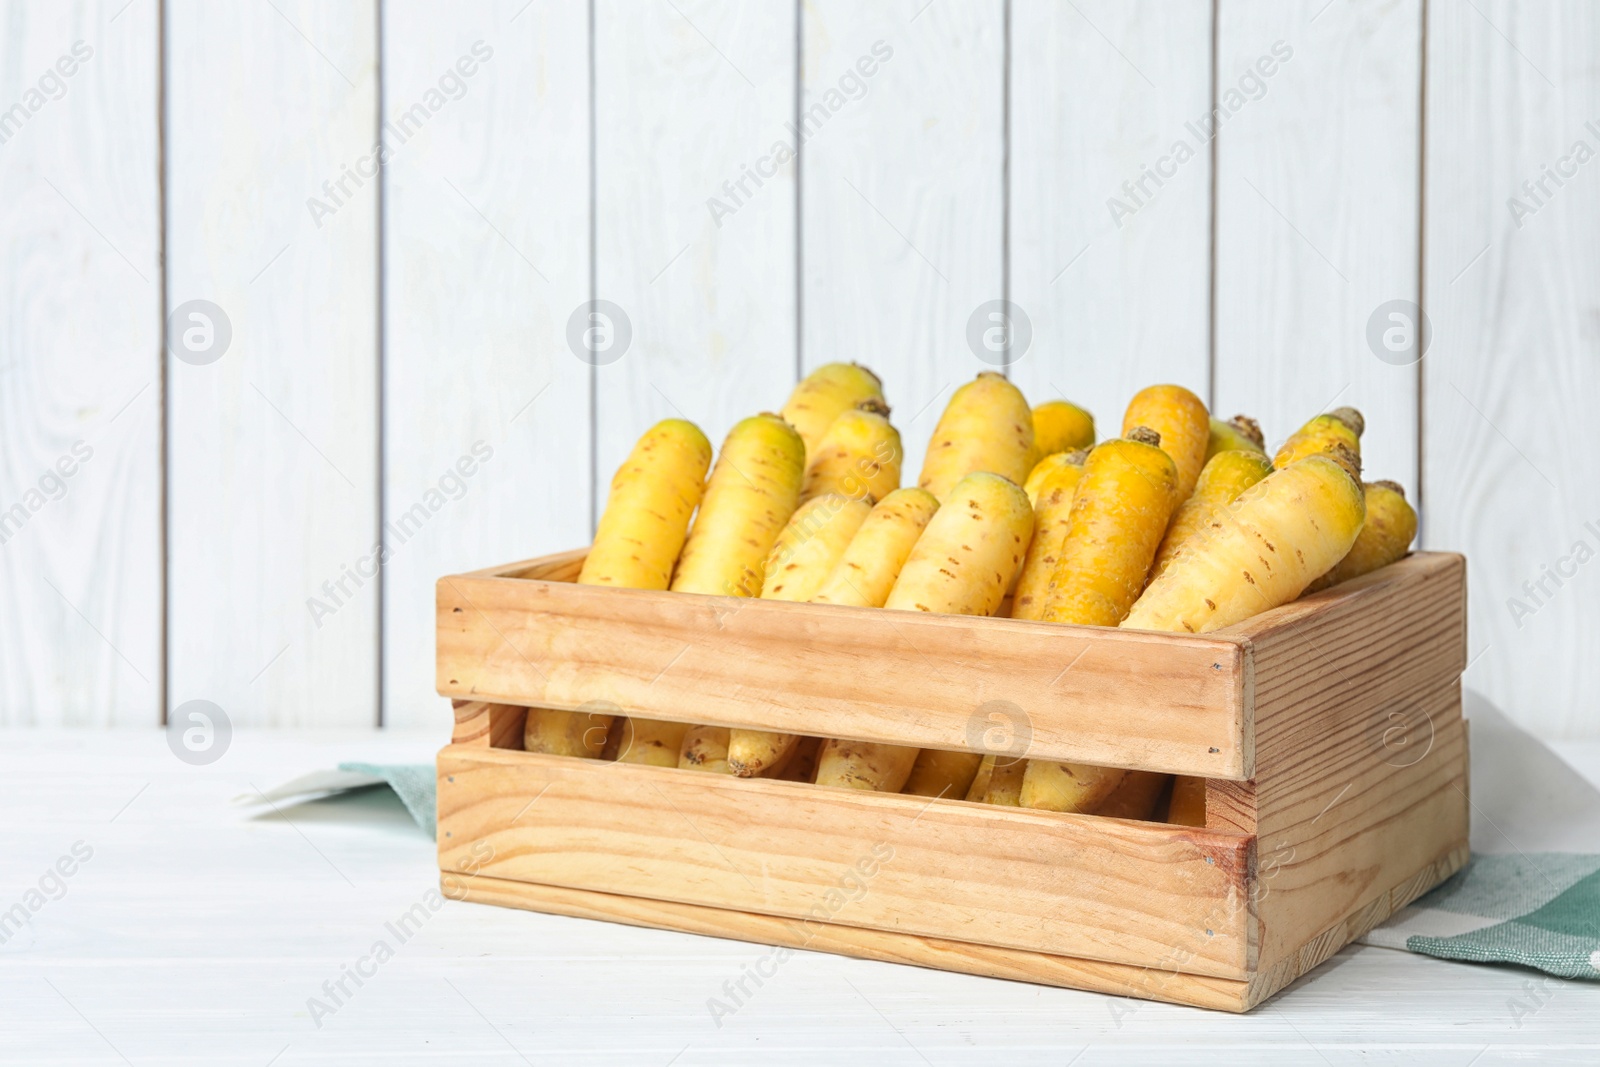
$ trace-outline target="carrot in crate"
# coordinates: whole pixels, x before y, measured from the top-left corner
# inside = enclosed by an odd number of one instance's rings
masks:
[[[1142,591],[1158,545],[1180,497],[1176,461],[1162,448],[1159,434],[1145,426],[1132,427],[1127,437],[1102,444],[1090,452],[1075,492],[1053,574],[1039,608],[1028,607],[1028,613],[1046,621],[1084,625],[1117,626]],[[1120,782],[1124,772],[1118,769],[1047,761],[1028,761],[1019,795],[1022,806],[1057,811],[1084,812],[1103,801]]]
[[[605,509],[577,581],[582,584],[642,589],[666,589],[694,510],[700,502],[712,450],[709,442],[694,423],[670,418],[655,425],[641,437],[613,477]],[[527,714],[523,743],[527,751],[592,758],[600,755],[614,722],[614,716],[533,707]]]
[[[1020,795],[1028,761],[1005,754],[991,754],[983,757],[966,798],[970,801],[1005,806],[1020,806]]]
[[[1032,409],[1035,454],[1042,458],[1060,452],[1091,448],[1095,441],[1095,425],[1092,413],[1068,401],[1059,399],[1041,403]]]
[[[1272,473],[1271,463],[1262,452],[1231,450],[1220,453],[1208,460],[1192,494],[1176,510],[1158,549],[1151,573],[1151,581],[1163,572],[1189,539],[1207,528],[1228,505],[1247,489]]]
[[[879,501],[858,529],[833,569],[811,598],[811,602],[859,606],[882,607],[913,547],[939,506],[937,499],[925,490],[909,487],[896,490]]]
[[[1000,374],[986,371],[957,389],[940,417],[927,451],[918,484],[944,503],[953,487],[967,475],[977,472],[994,473],[1020,486],[1032,467],[1034,443],[1033,414],[1020,390]]]
[[[977,471],[958,481],[919,537],[883,605],[890,609],[991,616],[998,608],[1026,550],[1032,522],[1031,508],[1023,489],[1000,475]],[[917,748],[864,742],[830,740],[824,743],[818,766],[817,783],[896,792],[904,786],[917,758]]]
[[[1179,775],[1175,777],[1166,821],[1173,824],[1201,827],[1206,825],[1205,778]]]
[[[1220,452],[1238,450],[1265,453],[1264,438],[1259,422],[1242,414],[1225,421],[1211,416],[1209,438],[1205,459],[1209,460]]]
[[[1154,815],[1160,796],[1172,776],[1160,773],[1133,770],[1127,771],[1115,789],[1093,810],[1093,814],[1107,817],[1140,820],[1149,820]]]
[[[801,504],[779,536],[766,563],[762,599],[799,602],[808,600],[831,572],[873,508],[865,501],[828,493]],[[729,771],[740,778],[767,774],[789,757],[800,735],[736,728],[729,732],[726,761]]]
[[[1178,385],[1154,385],[1141,390],[1130,402],[1124,416],[1123,433],[1125,437],[1136,427],[1147,427],[1159,434],[1162,449],[1173,459],[1178,475],[1178,498],[1180,502],[1190,496],[1205,461],[1211,430],[1210,417],[1205,405],[1194,393]]]
[[[1403,487],[1391,480],[1364,484],[1366,520],[1352,548],[1335,567],[1311,584],[1308,591],[1315,592],[1379,569],[1404,557],[1417,532],[1417,514],[1406,499]]]
[[[1299,459],[1312,455],[1325,454],[1331,455],[1347,469],[1353,478],[1360,479],[1360,438],[1364,431],[1364,418],[1358,410],[1350,407],[1340,407],[1331,412],[1316,416],[1291,435],[1274,456],[1274,468],[1282,469]],[[1336,452],[1335,445],[1342,445],[1347,452]]]
[[[699,512],[689,533],[670,588],[677,592],[754,597],[762,590],[767,560],[778,537],[797,507],[804,466],[804,444],[798,432],[779,416],[765,413],[740,420],[728,434],[711,474]],[[692,730],[681,736],[679,766],[726,763],[727,730],[720,735],[722,751],[714,758],[691,759],[691,742],[703,747],[706,738]],[[635,730],[665,736],[676,728],[655,725],[655,720],[635,720]]]
[[[1125,627],[1172,632],[1204,633],[1227,627],[1298,597],[1312,581],[1335,566],[1350,551],[1365,521],[1364,491],[1339,460],[1350,457],[1315,454],[1291,463],[1246,490],[1204,531],[1195,537],[1143,594],[1123,623]]]
[[[1076,451],[1054,454],[1041,461],[1030,477],[1028,491],[1034,510],[1034,531],[1015,588],[1010,616],[1019,619],[1036,619],[1040,617],[1059,556],[1067,535],[1074,496],[1083,473],[1087,452]]]
[[[839,416],[864,401],[883,400],[881,381],[872,371],[856,363],[830,363],[818,367],[797,384],[781,412],[782,417],[796,429],[804,443],[807,456],[813,455],[825,434]]]
[[[801,495],[802,502],[824,493],[834,493],[873,504],[900,486],[903,453],[900,435],[888,420],[889,408],[883,401],[874,397],[839,415],[810,453]]]
[[[753,597],[759,595],[763,584],[765,563],[775,541],[797,507],[804,468],[804,444],[798,432],[779,416],[766,413],[741,420],[730,432],[713,468],[696,521],[691,527],[671,585],[672,591]]]

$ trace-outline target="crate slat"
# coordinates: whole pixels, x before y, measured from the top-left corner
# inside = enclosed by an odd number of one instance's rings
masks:
[[[489,748],[451,746],[440,753],[439,838],[441,867],[529,882],[688,902],[812,921],[839,921],[865,927],[1138,965],[1156,965],[1175,954],[1190,972],[1243,979],[1249,972],[1248,880],[1254,868],[1252,837],[952,801],[532,754]]]
[[[573,572],[582,554],[568,554],[543,567],[536,561],[441,580],[437,585],[439,693],[457,699],[572,709],[599,700],[644,717],[949,749],[980,748],[988,736],[1038,757],[1234,779],[1254,773],[1246,697],[1250,684],[1245,640],[1235,636],[1175,636],[1024,621],[953,616],[662,592],[628,591],[505,575]]]

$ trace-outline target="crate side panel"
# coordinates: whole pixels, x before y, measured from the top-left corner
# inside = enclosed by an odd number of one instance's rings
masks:
[[[438,584],[438,685],[441,696],[565,708],[606,700],[630,715],[951,749],[989,747],[997,724],[1005,735],[999,747],[1035,757],[1234,779],[1250,777],[1245,638],[1176,636],[1017,621],[597,588],[557,582],[454,576]]]
[[[1435,681],[1395,698],[1396,719],[1389,720],[1383,705],[1370,706],[1354,698],[1343,721],[1331,717],[1322,731],[1307,729],[1284,741],[1297,749],[1294,759],[1280,759],[1277,747],[1269,749],[1256,787],[1261,878],[1253,901],[1260,919],[1258,966],[1265,972],[1297,954],[1313,937],[1353,915],[1383,893],[1437,864],[1441,857],[1465,849],[1469,831],[1469,804],[1466,789],[1467,748],[1458,679]]]
[[[441,891],[451,899],[780,946],[775,951],[802,949],[969,974],[1236,1012],[1244,1011],[1253,985],[1247,981],[1188,974],[1173,970],[1121,964],[868,929],[837,923],[801,922],[762,914],[520,882],[480,875],[443,873]]]
[[[1252,837],[920,798],[483,749],[449,747],[439,754],[439,833],[441,870],[653,898],[1138,965],[1163,966],[1228,978],[1247,978],[1248,883],[1255,863]]]

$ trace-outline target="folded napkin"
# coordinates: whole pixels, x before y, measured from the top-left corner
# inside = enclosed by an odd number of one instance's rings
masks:
[[[1362,943],[1468,962],[1519,964],[1565,978],[1600,980],[1600,855],[1581,852],[1600,846],[1600,792],[1540,742],[1513,725],[1486,700],[1470,692],[1466,695],[1471,745],[1472,859],[1466,868],[1360,939]]]
[[[286,800],[295,804],[379,785],[387,785],[394,791],[419,827],[431,837],[436,835],[436,794],[435,767],[430,764],[374,764],[346,761],[335,771],[324,770],[310,772],[263,792],[253,791],[234,797],[233,804],[252,807],[263,802],[275,806],[277,801]]]

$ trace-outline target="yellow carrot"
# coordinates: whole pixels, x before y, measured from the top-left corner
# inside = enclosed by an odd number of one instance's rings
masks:
[[[1067,538],[1075,492],[1083,474],[1087,454],[1082,452],[1055,454],[1069,460],[1050,465],[1029,494],[1034,506],[1034,532],[1013,595],[1011,617],[1018,619],[1040,619],[1062,548]],[[1035,475],[1056,457],[1048,457],[1036,467]]]
[[[711,459],[711,445],[697,427],[683,419],[668,419],[659,423],[641,437],[612,480],[605,510],[600,519],[592,546],[577,580],[581,584],[599,584],[635,589],[667,589],[693,513],[701,499],[706,471]]]
[[[622,719],[620,748],[616,757],[617,762],[670,767],[677,767],[684,737],[689,728],[688,724],[659,720],[642,719],[630,717]]]
[[[763,414],[741,420],[729,433],[712,471],[698,515],[691,528],[670,587],[673,591],[755,597],[762,589],[765,561],[775,541],[797,506],[803,471],[804,446],[799,434],[777,415]]]
[[[972,381],[958,388],[948,403],[933,433],[918,484],[943,502],[959,480],[974,472],[991,472],[1020,485],[1031,468],[1034,443],[1033,416],[1021,391],[996,372],[982,372]]]
[[[1379,569],[1402,558],[1406,553],[1417,532],[1417,515],[1405,497],[1403,486],[1391,481],[1380,481],[1364,485],[1366,520],[1352,548],[1334,568],[1312,583],[1308,591],[1315,592]]]
[[[882,400],[882,384],[876,375],[865,367],[851,363],[830,363],[819,367],[798,383],[782,410],[782,417],[796,429],[802,438],[807,456],[813,453],[829,428],[840,415],[866,400]]]
[[[658,590],[667,588],[693,512],[700,501],[712,450],[703,433],[689,421],[670,418],[655,425],[641,437],[613,477],[604,512],[577,581],[581,584]],[[527,751],[591,758],[597,757],[615,723],[612,715],[530,707],[525,723],[524,742]]]
[[[869,607],[882,607],[913,547],[939,506],[937,500],[925,490],[909,487],[896,490],[879,501],[858,529],[831,572],[811,598],[812,602]]]
[[[1140,594],[1158,545],[1179,499],[1175,462],[1159,446],[1160,436],[1145,428],[1135,427],[1126,438],[1105,442],[1089,453],[1070,510],[1067,530],[1039,617],[1046,621],[1116,627]]]
[[[983,757],[966,797],[968,801],[1006,806],[1019,806],[1020,795],[1027,761],[1004,754],[991,754]]]
[[[1364,431],[1364,418],[1355,408],[1342,407],[1315,417],[1290,436],[1274,457],[1274,468],[1282,469],[1299,459],[1318,454],[1333,454],[1355,479],[1360,479],[1360,438]],[[1335,452],[1335,445],[1342,445],[1349,454]]]
[[[917,756],[909,777],[901,791],[906,794],[957,799],[965,798],[983,757],[980,753],[924,749]]]
[[[1111,627],[1119,624],[1142,590],[1158,545],[1178,501],[1178,478],[1175,460],[1161,448],[1158,433],[1138,425],[1123,439],[1106,442],[1090,452],[1073,498],[1051,581],[1036,615],[1046,621]],[[1020,793],[1021,806],[1057,811],[1084,812],[1105,800],[1122,780],[1123,770],[1089,765],[1033,760],[1026,765]]]
[[[1035,449],[1040,457],[1059,452],[1091,448],[1095,442],[1095,422],[1090,412],[1066,400],[1051,400],[1036,406],[1032,410]]]
[[[1021,564],[1031,536],[1032,512],[1024,491],[1008,479],[992,473],[980,472],[967,475],[950,490],[947,498],[918,539],[885,602],[887,608],[955,614],[992,615],[1001,604],[1008,585]]]
[[[975,472],[956,484],[917,540],[884,603],[886,608],[957,614],[992,615],[999,606],[1025,552],[1033,518],[1025,493],[1015,483],[993,473]],[[899,791],[917,759],[917,748],[831,739],[823,744],[816,783]]]
[[[1046,480],[1062,467],[1069,466],[1078,469],[1080,473],[1087,456],[1087,450],[1072,450],[1052,453],[1044,456],[1034,465],[1023,485],[1031,504],[1037,506],[1041,487]]]
[[[1210,432],[1206,455],[1207,462],[1217,454],[1224,451],[1240,450],[1264,453],[1264,437],[1257,421],[1245,415],[1235,415],[1231,420],[1224,421],[1212,416],[1210,420]]]
[[[899,487],[901,478],[902,450],[900,434],[890,423],[888,405],[878,399],[870,399],[838,416],[809,455],[801,496],[802,501],[829,492],[873,503]]]
[[[1269,475],[1273,468],[1264,453],[1238,450],[1221,452],[1207,462],[1192,494],[1175,511],[1156,555],[1151,574],[1151,581],[1164,571],[1190,538],[1205,530],[1229,504],[1247,489]]]
[[[766,563],[762,599],[796,602],[808,600],[832,570],[872,509],[865,501],[828,493],[814,498],[801,505],[781,532]],[[765,774],[788,758],[800,735],[736,728],[729,732],[726,763],[731,774],[747,778]]]
[[[824,742],[820,750],[815,784],[882,792],[898,792],[906,782],[918,753],[918,749],[891,745],[831,739]]]
[[[678,762],[679,768],[726,774],[730,772],[727,763],[728,744],[730,731],[725,728],[709,726],[693,726],[687,730],[683,739]]]
[[[1352,547],[1366,517],[1362,488],[1334,458],[1315,454],[1293,462],[1245,491],[1201,534],[1196,536],[1142,595],[1123,623],[1125,627],[1173,632],[1203,633],[1223,628],[1298,597],[1313,580],[1337,564]]]
[[[1124,437],[1137,426],[1147,427],[1159,433],[1162,448],[1173,460],[1177,470],[1179,501],[1187,498],[1192,491],[1205,461],[1211,430],[1210,417],[1205,405],[1195,394],[1178,385],[1155,385],[1140,391],[1129,403],[1123,422]]]
[[[1166,822],[1202,828],[1206,825],[1205,778],[1179,775],[1175,777]]]
[[[796,602],[807,601],[820,589],[873,509],[867,502],[835,494],[826,494],[807,501],[795,511],[775,542],[763,567],[764,581],[761,592],[762,599]]]

